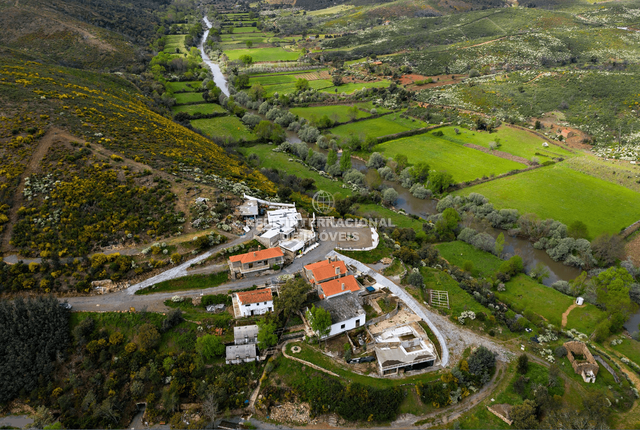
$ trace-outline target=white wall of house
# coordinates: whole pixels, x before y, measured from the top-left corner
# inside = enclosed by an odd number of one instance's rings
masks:
[[[365,325],[366,317],[367,315],[363,314],[345,321],[340,322],[335,324],[332,324],[330,334],[326,337],[331,337],[339,334]]]
[[[254,303],[248,304],[239,304],[239,306],[242,316],[261,315],[265,314],[265,313],[273,311],[274,307],[273,305],[273,301],[267,301],[265,302]]]

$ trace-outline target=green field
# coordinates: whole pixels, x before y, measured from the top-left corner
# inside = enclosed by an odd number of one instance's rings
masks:
[[[530,160],[534,157],[538,157],[541,162],[560,157],[566,158],[576,156],[569,151],[555,145],[550,144],[548,148],[543,148],[542,143],[546,141],[535,134],[512,127],[502,126],[492,133],[470,130],[459,127],[449,126],[438,129],[444,133],[443,138],[452,142],[463,144],[468,143],[490,148],[490,142],[497,142],[501,145],[497,149],[504,152]],[[458,128],[460,134],[456,135],[454,128]]]
[[[355,83],[348,83],[338,86],[339,87],[331,86],[330,88],[326,88],[321,91],[331,93],[336,93],[336,88],[338,94],[344,93],[349,94],[361,89],[366,88],[385,88],[389,86],[391,82],[387,80],[383,80],[375,82]]]
[[[178,48],[181,53],[188,53],[185,47],[184,42],[186,35],[167,35],[166,38],[167,41],[165,45],[164,52],[172,54],[176,54],[176,48]]]
[[[451,264],[462,268],[465,261],[470,261],[473,263],[474,271],[483,276],[488,276],[494,274],[499,268],[503,261],[499,258],[487,252],[482,251],[465,242],[458,241],[439,244],[435,246],[440,252],[441,256]]]
[[[436,290],[447,291],[449,296],[449,302],[451,313],[458,317],[463,311],[470,310],[476,313],[483,312],[490,314],[488,309],[475,300],[473,296],[461,288],[458,283],[448,274],[440,270],[429,268],[422,268],[421,270],[426,288]]]
[[[271,96],[275,93],[282,94],[289,94],[297,92],[295,82],[291,82],[293,83],[289,83],[274,85],[265,86],[266,94],[269,98]],[[324,88],[331,85],[331,81],[327,80],[314,80],[309,82],[310,88],[315,89],[319,89]]]
[[[236,33],[251,33],[255,32],[257,33],[261,33],[260,30],[257,29],[257,27],[234,27],[233,32]]]
[[[384,218],[385,220],[390,219],[393,225],[403,228],[413,228],[416,232],[418,237],[424,237],[425,235],[422,226],[424,222],[396,212],[376,204],[358,204],[355,206],[357,215],[367,218],[381,219]]]
[[[200,81],[190,81],[188,82],[168,82],[166,85],[168,89],[174,92],[178,92],[183,91],[192,92],[200,87],[202,82]]]
[[[632,361],[639,365],[640,365],[640,342],[633,339],[629,339],[625,337],[622,343],[614,346],[610,344],[610,348],[622,354]]]
[[[264,86],[282,84],[291,83],[295,83],[297,80],[293,74],[279,74],[281,75],[265,76],[261,76],[251,77],[250,80],[249,85],[252,85],[256,83],[259,83]]]
[[[408,156],[411,163],[423,161],[428,163],[433,170],[446,171],[452,175],[456,183],[474,180],[485,176],[502,174],[512,170],[523,169],[525,165],[491,155],[435,136],[431,133],[390,141],[376,146],[374,150],[382,153],[389,158],[397,154],[403,154]]]
[[[552,218],[568,224],[578,220],[583,221],[588,227],[591,238],[604,232],[616,233],[640,218],[640,194],[618,185],[575,171],[561,163],[550,167],[545,167],[460,190],[456,194],[467,195],[472,192],[480,193],[489,199],[496,208],[517,208],[521,214],[534,213],[543,218]]]
[[[295,158],[292,155],[280,152],[272,152],[275,146],[262,144],[240,149],[246,155],[253,153],[257,154],[260,160],[260,167],[276,169],[286,172],[288,174],[292,174],[300,178],[309,178],[314,179],[317,189],[325,190],[331,193],[336,197],[338,194],[342,196],[350,195],[352,190],[341,188],[342,181],[333,181],[318,174],[310,170],[300,163],[287,161],[291,158]]]
[[[217,104],[213,103],[202,103],[204,104],[199,104],[176,106],[172,107],[172,112],[175,114],[180,112],[184,112],[188,113],[192,115],[196,113],[208,114],[215,113],[223,113],[227,111],[221,106]]]
[[[347,137],[351,134],[379,137],[385,136],[428,126],[428,124],[421,121],[410,118],[401,118],[395,114],[391,114],[369,120],[356,123],[344,124],[329,130],[331,133],[340,137]]]
[[[301,108],[291,108],[289,112],[311,121],[321,118],[323,115],[327,115],[331,120],[337,114],[337,122],[346,122],[351,120],[347,113],[351,105],[332,105],[330,106],[321,106]],[[359,110],[356,118],[365,118],[371,116],[369,113]]]
[[[543,317],[551,323],[560,328],[562,315],[573,302],[573,298],[563,294],[556,290],[538,283],[524,274],[519,274],[510,281],[506,283],[506,292],[495,292],[498,299],[516,307],[521,312],[526,311],[531,311]],[[568,325],[567,328],[573,328]]]
[[[567,318],[567,328],[574,328],[580,332],[590,336],[598,323],[607,317],[607,313],[590,304],[586,304],[585,306],[572,309]]]
[[[238,140],[252,141],[256,139],[256,137],[236,116],[228,116],[226,117],[204,119],[199,119],[191,121],[192,126],[213,137],[229,137]]]
[[[252,57],[254,62],[264,62],[287,61],[296,61],[301,54],[300,52],[291,52],[279,47],[272,48],[237,49],[224,52],[230,60],[237,60],[243,55],[248,55]]]
[[[203,93],[199,92],[191,92],[187,93],[178,93],[173,95],[176,100],[176,104],[181,105],[179,104],[200,103],[204,103]]]

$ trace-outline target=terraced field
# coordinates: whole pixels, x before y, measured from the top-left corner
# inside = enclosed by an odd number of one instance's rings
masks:
[[[173,95],[176,100],[176,104],[181,105],[181,104],[200,103],[204,103],[203,93],[199,92],[189,92],[185,93],[178,93]]]
[[[381,117],[355,123],[344,124],[329,130],[333,134],[343,138],[352,134],[359,135],[378,137],[386,136],[406,131],[429,126],[426,122],[408,118],[402,118],[394,114],[390,114]]]
[[[300,52],[288,51],[279,47],[275,47],[273,48],[247,49],[237,49],[226,51],[224,52],[230,60],[237,60],[244,55],[250,55],[253,59],[254,62],[280,61],[296,61],[300,55]]]
[[[188,113],[192,115],[196,113],[206,114],[219,113],[225,113],[226,111],[223,107],[217,104],[213,103],[204,103],[200,104],[184,105],[176,106],[172,107],[172,112],[175,114],[180,112],[184,112]]]

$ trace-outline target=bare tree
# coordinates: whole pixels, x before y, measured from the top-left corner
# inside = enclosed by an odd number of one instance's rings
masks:
[[[209,420],[209,424],[204,428],[211,428],[211,429],[215,428],[215,421],[217,416],[218,410],[218,401],[216,397],[213,392],[209,392],[206,397],[203,403],[202,409],[204,414]]]

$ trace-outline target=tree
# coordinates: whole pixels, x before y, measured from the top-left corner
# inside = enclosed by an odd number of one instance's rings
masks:
[[[332,77],[332,84],[337,87],[338,86],[342,85],[343,81],[343,79],[342,75],[338,74],[334,74]]]
[[[529,360],[527,355],[523,353],[518,357],[517,366],[517,372],[523,375],[527,373],[529,364]]]
[[[389,205],[393,205],[396,201],[398,197],[398,193],[395,189],[391,188],[388,188],[384,190],[383,195],[383,202]],[[377,173],[377,171],[373,170],[374,171]]]
[[[347,109],[347,114],[351,121],[355,120],[357,118],[359,111],[358,107],[354,105],[348,108]]]
[[[262,99],[265,97],[266,91],[264,87],[259,83],[254,83],[256,84],[253,84],[249,92],[253,99],[257,101]]]
[[[445,191],[454,183],[453,177],[450,173],[439,171],[430,173],[429,179],[430,187],[434,193],[441,193]]]
[[[264,142],[268,142],[271,141],[278,144],[284,141],[286,137],[286,133],[282,127],[278,124],[275,124],[269,121],[263,120],[254,128],[254,132],[258,138]]]
[[[424,286],[424,281],[422,275],[418,272],[414,272],[412,271],[407,278],[407,282],[411,285],[415,287],[420,288]]]
[[[300,309],[305,300],[312,287],[301,278],[295,278],[295,279],[287,281],[280,289],[278,296],[274,300],[274,305],[276,312],[281,313],[287,318],[295,312]]]
[[[382,183],[382,179],[379,173],[376,169],[369,169],[366,174],[365,176],[365,180],[370,189],[374,190],[378,189],[381,185]],[[396,198],[397,200],[397,195]]]
[[[623,258],[624,254],[624,242],[621,236],[604,233],[599,236],[592,242],[591,247],[594,257],[600,261],[604,265],[609,266],[613,264],[618,260]]]
[[[345,172],[351,169],[351,158],[350,151],[344,149],[340,158],[340,171]]]
[[[352,201],[348,196],[347,198],[336,200],[335,204],[335,208],[338,213],[339,213],[341,217],[344,217],[350,210],[352,205]]]
[[[618,268],[612,267],[592,279],[598,302],[606,307],[607,311],[610,313],[620,312],[624,314],[630,313],[632,309],[632,303],[629,294],[629,289],[634,280],[632,276],[623,268]]]
[[[330,149],[327,156],[327,161],[326,165],[328,169],[329,166],[331,166],[338,162],[338,157],[336,152],[334,149]]]
[[[247,48],[249,49],[252,48],[253,44],[254,43],[250,40],[247,40],[245,43]]]
[[[501,232],[498,236],[495,242],[495,246],[494,250],[496,255],[499,256],[502,254],[504,248],[505,238],[503,233]]]
[[[468,360],[469,370],[471,374],[479,376],[485,373],[491,373],[495,367],[495,354],[484,346],[480,346],[472,353]]]
[[[216,357],[224,354],[225,350],[225,346],[222,342],[218,336],[208,334],[200,337],[196,340],[196,351],[206,360],[210,360]]]
[[[514,427],[518,429],[534,429],[539,428],[539,425],[536,414],[536,405],[534,401],[530,400],[525,400],[522,404],[513,406],[509,415],[513,422]]]
[[[253,63],[253,59],[251,55],[246,54],[241,56],[240,55],[239,60],[246,66],[248,66],[252,64]]]
[[[411,174],[414,182],[421,183],[425,182],[429,177],[429,173],[430,167],[428,163],[424,162],[417,162],[413,167]]]
[[[258,346],[261,350],[266,349],[277,344],[278,338],[275,332],[277,327],[275,321],[269,321],[266,319],[258,320],[257,324],[259,328],[258,337]]]
[[[330,313],[326,310],[322,308],[317,308],[312,304],[312,308],[307,311],[306,317],[310,324],[312,329],[317,333],[320,338],[326,337],[330,333],[331,329],[331,317]]]
[[[218,400],[214,392],[210,391],[207,394],[202,404],[202,410],[203,414],[207,417],[209,422],[207,428],[214,428],[218,412],[219,405]]]
[[[309,81],[303,78],[300,78],[296,81],[295,86],[297,92],[304,91],[308,90],[310,88]]]
[[[588,226],[583,222],[578,220],[571,223],[568,227],[567,232],[568,236],[572,237],[575,239],[584,239],[588,238]]]
[[[139,327],[138,332],[138,344],[142,350],[148,350],[154,348],[158,343],[160,339],[160,335],[158,331],[154,325],[147,323]]]
[[[243,74],[238,76],[237,76],[235,80],[235,86],[239,89],[248,88],[249,84],[249,75]]]
[[[401,172],[407,166],[408,160],[407,156],[403,154],[396,154],[394,157],[394,161],[397,163],[396,172],[397,173]]]
[[[375,152],[370,155],[369,159],[365,165],[369,168],[377,169],[385,166],[386,164],[386,159],[382,154],[378,152]]]
[[[449,236],[454,233],[458,226],[458,224],[461,220],[461,218],[457,211],[453,208],[448,208],[444,210],[441,219],[437,221],[435,227],[437,234],[442,237]]]

